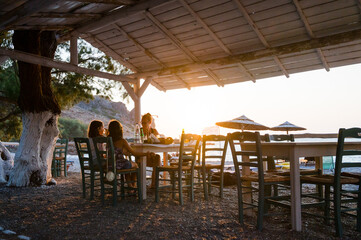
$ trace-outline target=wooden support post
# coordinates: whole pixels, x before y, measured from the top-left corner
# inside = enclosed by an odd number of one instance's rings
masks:
[[[76,36],[72,36],[70,40],[70,63],[74,65],[78,65],[78,53],[77,42],[77,38]]]
[[[138,95],[140,87],[140,78],[136,79],[136,83],[134,85],[134,90],[135,94],[137,97],[137,99],[134,99],[134,117],[135,123],[140,123],[141,119],[141,97],[139,96]]]

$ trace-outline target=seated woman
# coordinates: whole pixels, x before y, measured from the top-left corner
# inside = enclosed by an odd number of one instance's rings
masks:
[[[94,147],[92,138],[93,138],[106,135],[105,134],[105,131],[103,122],[99,120],[93,120],[89,125],[87,135],[89,139],[92,156],[93,164],[97,166],[98,164],[97,156]],[[104,147],[105,146],[98,146],[100,149],[105,150]]]
[[[146,113],[148,114],[143,115],[141,120],[144,136],[148,141],[150,143],[158,143],[160,142],[158,138],[157,137],[159,134],[157,130],[153,127],[154,123],[153,124],[153,119],[150,113]]]
[[[148,138],[149,143],[158,143],[160,142],[158,138],[155,136],[159,135],[158,131],[154,128],[152,128],[153,119],[150,113],[146,113],[148,114],[143,115],[141,120],[144,136],[147,140]],[[150,157],[147,158],[147,167],[151,167],[153,168],[152,175],[152,181],[151,188],[155,188],[155,170],[154,168],[161,165],[160,160],[160,155],[156,154],[153,153]]]
[[[144,153],[134,151],[129,144],[123,137],[123,128],[120,122],[114,119],[110,121],[108,125],[108,129],[109,137],[112,137],[114,148],[115,153],[116,167],[118,170],[125,169],[135,168],[139,166],[137,164],[126,159],[124,155],[133,155],[137,157],[148,156],[150,156],[150,152]],[[137,176],[133,173],[130,177],[130,181],[135,181]]]

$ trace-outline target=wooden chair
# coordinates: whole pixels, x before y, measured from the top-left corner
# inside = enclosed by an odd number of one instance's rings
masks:
[[[178,162],[174,163],[169,166],[160,166],[156,167],[156,186],[155,201],[159,203],[160,194],[161,192],[172,193],[173,198],[175,198],[175,193],[178,193],[179,201],[180,204],[183,205],[183,189],[188,190],[190,195],[191,201],[194,201],[194,168],[197,152],[198,147],[200,143],[201,136],[192,134],[182,134],[180,144]],[[160,179],[160,172],[168,172],[170,177],[169,179]],[[166,185],[160,185],[160,181],[164,181]]]
[[[140,178],[140,169],[136,168],[117,170],[116,165],[114,150],[113,142],[111,137],[97,137],[92,139],[97,156],[98,164],[100,172],[101,192],[102,203],[104,204],[105,194],[105,190],[111,190],[113,197],[113,206],[117,205],[118,195],[118,186],[120,189],[120,195],[122,199],[126,196],[135,195],[131,192],[136,190],[139,202],[142,202],[142,196]],[[136,181],[126,181],[124,176],[128,174],[136,174]],[[129,185],[136,183],[136,188]]]
[[[335,221],[336,233],[338,237],[342,237],[343,233],[341,218],[342,213],[354,212],[356,214],[348,214],[353,215],[357,218],[357,223],[356,225],[357,231],[361,232],[361,178],[359,174],[347,172],[348,171],[355,167],[361,167],[361,150],[346,150],[344,147],[345,138],[352,138],[361,139],[361,128],[354,128],[346,129],[342,128],[339,130],[336,156],[335,171],[334,175],[301,176],[301,182],[309,184],[322,184],[325,188],[325,197],[321,199],[320,198],[319,194],[309,195],[302,195],[306,197],[314,197],[319,201],[314,204],[309,204],[309,206],[323,206],[324,210],[323,218],[328,223],[331,218]],[[333,207],[334,217],[330,218],[330,203],[333,202]],[[350,156],[359,156],[351,162],[347,161],[346,157]],[[350,189],[350,185],[354,185],[356,189]],[[333,199],[330,198],[331,194],[333,195]]]
[[[223,199],[223,193],[224,167],[227,149],[227,145],[226,136],[220,135],[203,135],[202,140],[202,151],[201,164],[195,166],[195,170],[200,170],[201,174],[201,181],[203,188],[204,196],[207,201],[208,197],[211,192],[213,187],[219,188],[219,196]],[[214,173],[217,173],[212,170],[216,170],[219,175],[215,177]],[[213,163],[218,162],[220,163]]]
[[[86,191],[88,187],[90,190],[90,200],[94,199],[94,192],[96,187],[100,187],[100,172],[99,167],[95,167],[95,166],[93,162],[93,157],[91,149],[90,142],[88,138],[74,138],[74,140],[78,156],[81,169],[83,196],[85,199],[86,195]],[[94,185],[97,180],[98,184]]]
[[[66,158],[67,160],[68,140],[66,139],[57,139],[56,144],[56,145],[53,152],[52,169],[52,173],[53,177],[57,177],[61,176],[61,172],[63,169],[64,173],[64,176],[67,177],[67,163]]]
[[[235,132],[227,134],[227,140],[230,146],[236,174],[237,178],[238,203],[239,215],[239,220],[243,225],[244,214],[244,210],[256,208],[257,210],[257,228],[262,231],[263,225],[263,217],[271,214],[266,212],[265,205],[269,203],[275,203],[269,201],[273,200],[275,201],[284,198],[284,196],[272,196],[272,193],[266,193],[266,188],[270,189],[272,185],[279,184],[289,184],[290,180],[288,176],[284,176],[265,174],[263,167],[261,139],[259,132]],[[246,141],[253,145],[255,149],[254,151],[246,151],[242,150],[240,144]],[[252,161],[248,161],[250,157],[256,158],[256,162]],[[253,198],[253,193],[257,193],[257,196],[255,200]],[[250,170],[251,167],[255,169]]]

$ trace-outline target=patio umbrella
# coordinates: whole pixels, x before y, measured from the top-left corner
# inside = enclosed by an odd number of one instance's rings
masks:
[[[241,129],[242,131],[247,130],[267,130],[270,128],[258,123],[257,123],[252,120],[248,118],[244,115],[243,115],[239,117],[228,121],[218,122],[217,121],[216,125],[227,128],[237,129]]]
[[[278,131],[286,131],[288,135],[288,131],[293,131],[306,130],[306,128],[300,127],[293,124],[287,121],[275,127],[271,128],[271,130]]]

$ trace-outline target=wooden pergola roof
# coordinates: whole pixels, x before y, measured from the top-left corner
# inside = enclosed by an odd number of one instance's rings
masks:
[[[102,51],[133,71],[133,73],[120,79],[125,81],[137,78],[148,78],[150,83],[160,90],[164,91],[174,89],[211,85],[223,86],[227,84],[249,81],[283,75],[289,78],[290,74],[323,68],[328,70],[333,67],[361,63],[361,0],[344,0],[340,1],[326,0],[172,0],[152,0],[146,1],[126,0],[3,0],[0,3],[0,30],[31,29],[58,30],[60,41],[81,37]]]

